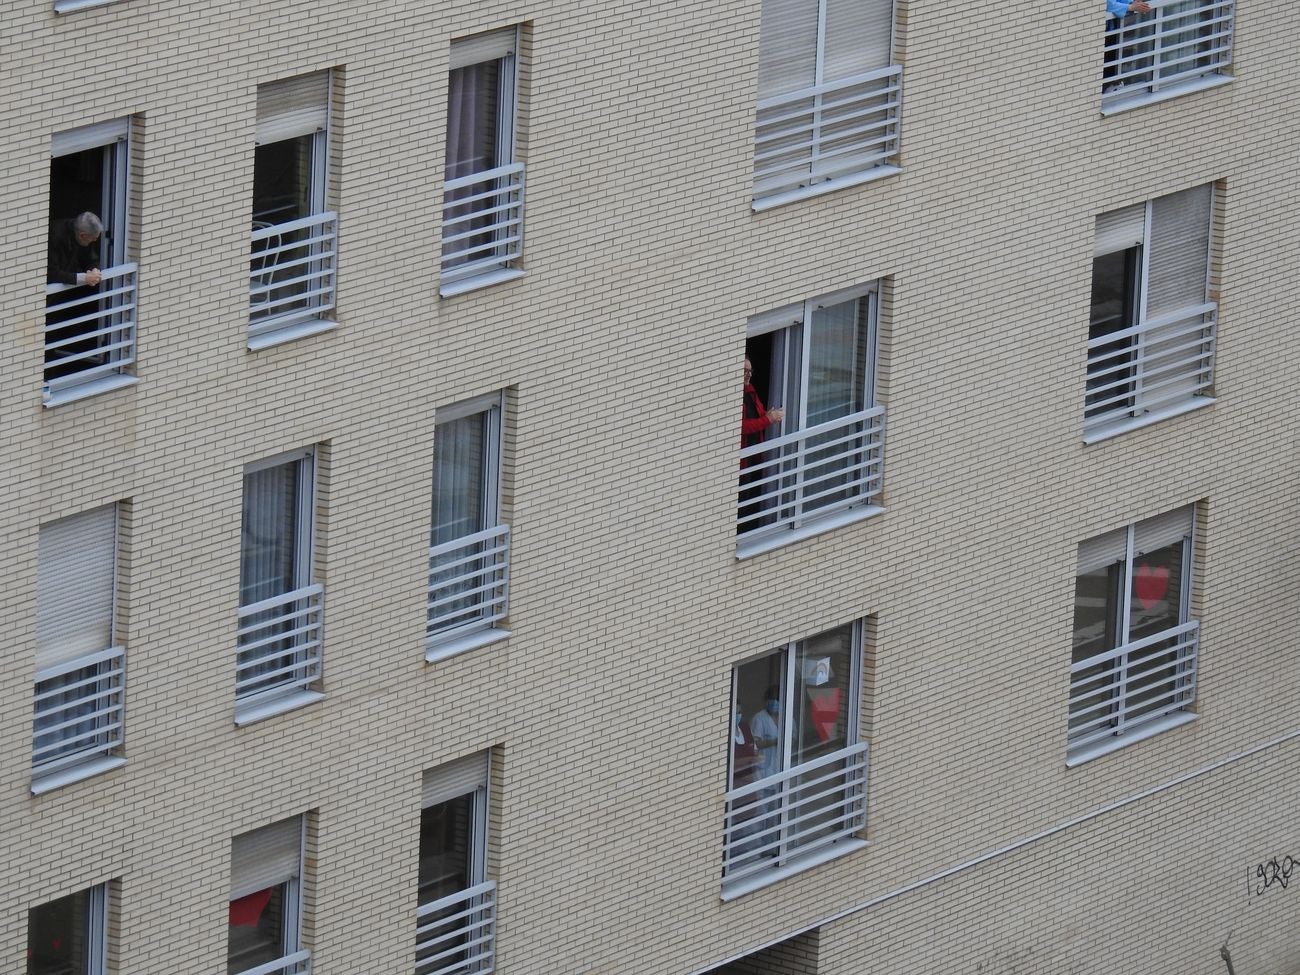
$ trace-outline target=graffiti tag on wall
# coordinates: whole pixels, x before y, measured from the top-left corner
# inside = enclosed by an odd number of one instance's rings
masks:
[[[1257,865],[1248,872],[1248,895],[1256,897],[1261,896],[1271,890],[1286,890],[1293,879],[1300,883],[1300,873],[1296,872],[1300,865],[1300,860],[1284,854]]]

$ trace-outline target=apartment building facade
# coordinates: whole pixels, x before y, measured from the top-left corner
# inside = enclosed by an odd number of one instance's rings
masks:
[[[39,975],[462,973],[1222,973],[1300,973],[1297,663],[1300,516],[1293,509],[1300,206],[1300,11],[1233,0],[990,8],[947,0],[773,0],[665,6],[239,0],[13,0],[0,15],[6,278],[0,290],[0,633],[0,970]]]

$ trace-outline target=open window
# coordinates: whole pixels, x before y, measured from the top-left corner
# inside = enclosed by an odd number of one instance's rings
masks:
[[[493,971],[495,952],[495,882],[487,879],[488,789],[491,753],[480,753],[430,771],[423,776],[415,975],[471,975]]]
[[[314,689],[321,677],[323,586],[314,581],[315,449],[306,449],[250,465],[245,469],[241,532],[240,599],[236,685],[236,722],[242,724],[320,699],[322,695]]]
[[[763,209],[816,193],[856,184],[898,171],[902,67],[893,61],[894,0],[763,0],[758,71],[758,98],[754,153],[753,209]]]
[[[512,27],[452,41],[450,50],[441,258],[441,295],[448,296],[522,275],[524,166],[515,153],[517,27]]]
[[[1224,83],[1230,78],[1235,0],[1148,0],[1149,12],[1136,12],[1127,4],[1125,16],[1107,19],[1104,47],[1102,99],[1103,114]]]
[[[1068,757],[1072,762],[1094,757],[1127,743],[1190,720],[1195,694],[1199,624],[1191,618],[1195,506],[1190,506],[1087,541],[1079,546],[1076,586],[1069,708]]]
[[[1084,430],[1084,441],[1095,440],[1211,403],[1217,308],[1209,293],[1213,187],[1208,184],[1098,216],[1096,224],[1089,331]]]
[[[130,122],[128,118],[55,134],[51,148],[43,397],[47,407],[132,383],[136,346],[136,271],[129,234]]]
[[[865,827],[867,743],[858,741],[859,709],[863,676],[863,623],[857,622],[789,644],[737,665],[733,670],[729,776],[724,841],[723,895],[734,896],[862,846],[859,835]]]
[[[99,885],[33,908],[28,914],[26,975],[107,975],[107,941],[108,885]]]
[[[37,650],[33,716],[32,791],[38,793],[123,765],[125,649],[116,642],[116,595],[117,505],[109,505],[40,526],[38,545],[36,620]]]
[[[745,349],[753,374],[746,379],[743,397],[737,535],[740,555],[760,551],[878,512],[883,468],[884,408],[877,400],[876,380],[878,287],[874,283],[755,316],[749,323]]]
[[[238,836],[232,840],[229,905],[228,910],[227,975],[309,975],[311,955],[303,946],[301,932],[304,820],[300,815]]]
[[[329,318],[335,303],[335,282],[337,215],[327,207],[327,178],[329,143],[330,72],[324,71],[258,86],[251,237],[249,347],[255,349],[320,331],[333,325]]]
[[[506,618],[508,607],[510,528],[501,518],[502,394],[496,394],[438,409],[435,437],[427,619],[428,659],[433,660],[510,635],[497,625]]]

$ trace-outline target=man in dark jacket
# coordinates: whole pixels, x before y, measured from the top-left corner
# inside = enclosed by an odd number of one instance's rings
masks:
[[[47,282],[69,285],[98,286],[101,280],[98,241],[103,229],[100,219],[93,213],[83,212],[77,217],[55,221],[50,234],[48,256]]]

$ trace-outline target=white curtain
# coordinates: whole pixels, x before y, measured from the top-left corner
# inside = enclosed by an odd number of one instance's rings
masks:
[[[438,545],[488,528],[485,500],[485,468],[490,410],[438,424],[435,435],[434,488],[431,545]]]
[[[484,61],[451,70],[449,74],[445,179],[451,180],[494,168],[501,163],[499,149],[500,61]]]
[[[245,473],[241,558],[241,603],[246,605],[289,592],[297,587],[298,501],[303,462],[297,460]]]

